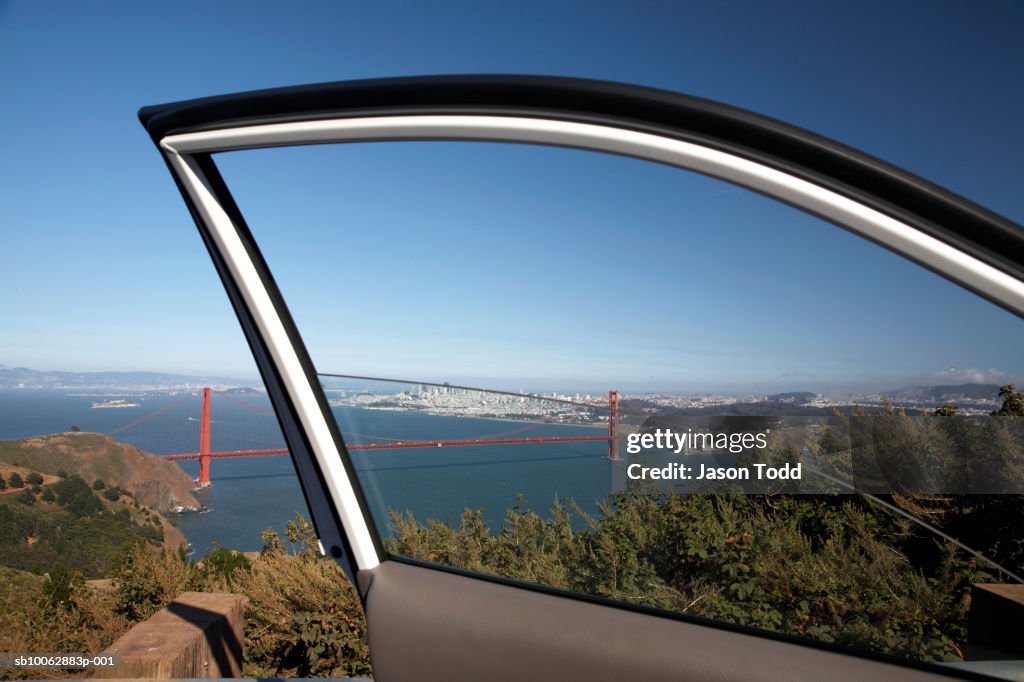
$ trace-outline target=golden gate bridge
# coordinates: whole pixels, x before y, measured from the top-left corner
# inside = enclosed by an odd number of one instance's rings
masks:
[[[611,390],[608,395],[608,435],[578,436],[503,437],[515,432],[495,434],[489,437],[450,439],[403,439],[343,432],[343,436],[368,439],[376,442],[356,443],[345,443],[348,451],[395,450],[404,449],[526,444],[543,444],[606,441],[608,446],[607,457],[613,460],[619,459],[619,391]],[[198,483],[202,488],[211,484],[210,472],[212,459],[284,455],[290,453],[287,447],[253,449],[211,450],[211,395],[217,394],[253,410],[272,415],[273,411],[238,399],[227,393],[214,391],[209,387],[204,387],[202,393],[202,405],[198,449],[195,451],[160,455],[170,461],[199,460]],[[117,435],[156,417],[193,398],[193,393],[155,411],[107,433],[108,437]],[[546,424],[533,424],[540,427]]]

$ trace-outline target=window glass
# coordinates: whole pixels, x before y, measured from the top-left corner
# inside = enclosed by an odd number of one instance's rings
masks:
[[[1018,585],[1024,571],[1022,405],[1022,320],[874,244],[791,207],[714,179],[647,162],[575,150],[491,143],[413,142],[313,146],[220,154],[217,161],[270,265],[315,363],[385,547],[391,554],[921,661],[960,661],[1004,645],[968,628],[988,600],[983,583]]]

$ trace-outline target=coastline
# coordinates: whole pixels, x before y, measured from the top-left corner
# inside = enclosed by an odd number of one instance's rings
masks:
[[[442,413],[429,410],[406,409],[401,407],[383,406],[384,407],[337,404],[332,404],[331,407],[342,407],[374,411],[393,412],[441,417],[465,418],[504,422],[506,423],[533,424],[541,426],[565,426],[585,428],[596,428],[607,429],[607,422],[588,423],[572,422],[540,421],[529,419],[515,419],[505,417],[465,414]]]

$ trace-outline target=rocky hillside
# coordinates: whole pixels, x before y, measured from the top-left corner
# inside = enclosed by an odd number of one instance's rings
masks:
[[[12,466],[33,470],[45,475],[80,475],[87,483],[101,480],[108,486],[116,486],[131,493],[138,503],[163,513],[181,510],[199,510],[200,505],[191,492],[196,484],[178,465],[100,434],[82,432],[56,434],[13,441],[0,441],[0,461]]]

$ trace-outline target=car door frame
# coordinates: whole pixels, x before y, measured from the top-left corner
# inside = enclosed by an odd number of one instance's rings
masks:
[[[613,83],[548,77],[452,76],[343,82],[227,95],[142,108],[138,116],[162,155],[194,219],[239,320],[280,421],[314,523],[325,550],[357,584],[368,616],[371,653],[378,678],[476,679],[497,660],[530,661],[557,678],[608,679],[643,670],[642,678],[783,679],[798,669],[843,680],[871,674],[932,677],[911,664],[888,657],[843,650],[793,637],[745,631],[729,625],[387,556],[312,361],[263,256],[213,159],[216,153],[273,146],[403,140],[466,140],[563,146],[635,157],[718,177],[810,212],[913,260],[1019,316],[1024,314],[1024,231],[1010,221],[907,172],[812,133],[726,105],[669,92]],[[667,653],[663,645],[680,637],[721,654],[716,662],[698,662],[692,653]],[[629,647],[609,647],[620,627],[645,634],[627,638]],[[451,610],[455,591],[474,604],[472,613]],[[477,644],[471,656],[455,644],[468,638]],[[487,612],[515,613],[510,619],[493,619]]]

